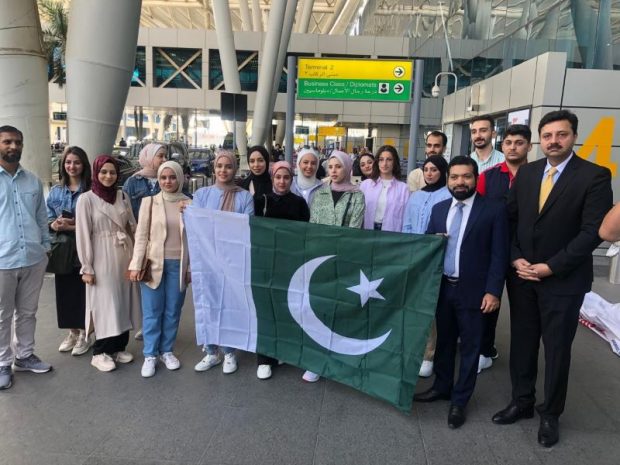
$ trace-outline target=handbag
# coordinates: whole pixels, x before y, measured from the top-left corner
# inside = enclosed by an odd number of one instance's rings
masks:
[[[151,196],[150,201],[151,199],[149,210],[149,217],[147,230],[149,235],[149,239],[146,246],[145,253],[138,276],[138,281],[144,282],[148,282],[152,280],[151,265],[151,261],[148,257],[148,252],[150,247],[151,222],[152,218],[153,200]],[[129,279],[130,269],[126,273],[127,280]]]
[[[46,269],[47,272],[62,275],[67,274],[71,274],[76,268],[81,266],[78,258],[75,234],[71,232],[53,232],[51,235],[51,249],[48,262]]]

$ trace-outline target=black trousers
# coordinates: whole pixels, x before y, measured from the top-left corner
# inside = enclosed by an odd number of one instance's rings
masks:
[[[521,407],[532,406],[536,403],[535,390],[538,368],[538,355],[541,337],[544,345],[545,366],[544,401],[536,408],[541,416],[551,416],[558,417],[563,412],[566,399],[572,344],[577,329],[579,312],[584,299],[584,294],[572,295],[554,295],[541,283],[530,282],[518,278],[515,271],[511,269],[507,281],[507,287],[510,304],[511,328],[510,361],[510,370],[512,386],[512,398]]]
[[[127,331],[117,336],[107,337],[109,338],[96,339],[96,340],[93,346],[93,355],[98,355],[104,353],[111,355],[117,352],[124,351],[129,341],[129,331]]]
[[[85,289],[85,285],[82,281],[80,273],[80,268],[75,268],[72,273],[65,275],[55,274],[55,291],[58,327],[61,329],[85,329],[85,308],[86,304]]]
[[[465,407],[473,393],[476,381],[481,339],[483,326],[482,313],[480,309],[463,307],[460,303],[460,297],[456,286],[448,283],[444,277],[441,285],[436,315],[437,340],[434,358],[434,371],[436,375],[433,388],[446,395],[450,394],[452,404]],[[454,377],[457,343],[460,336],[460,343],[459,347],[460,361],[458,376],[456,383],[454,383]]]
[[[273,366],[271,367],[279,365],[278,364],[278,360],[274,358],[270,357],[260,354],[257,353],[256,356],[257,361],[257,365],[264,365],[262,364]]]

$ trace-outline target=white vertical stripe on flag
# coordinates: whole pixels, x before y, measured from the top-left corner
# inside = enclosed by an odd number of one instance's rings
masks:
[[[195,316],[197,344],[216,344],[256,352],[257,316],[251,286],[251,244],[249,220],[248,215],[204,209],[191,206],[184,211],[184,221],[188,238]]]

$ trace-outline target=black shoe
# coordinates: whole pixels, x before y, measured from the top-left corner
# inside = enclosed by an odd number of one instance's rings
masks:
[[[451,405],[450,408],[448,418],[448,424],[450,428],[454,429],[458,428],[464,424],[466,420],[465,412],[465,408],[460,406],[455,405]]]
[[[419,402],[433,402],[437,400],[450,400],[450,395],[442,393],[438,391],[431,387],[430,389],[414,395],[413,400]]]
[[[538,433],[538,441],[542,446],[547,447],[551,447],[559,441],[559,423],[557,417],[549,416],[541,416],[540,425]]]
[[[492,422],[499,425],[503,425],[512,424],[519,420],[523,418],[532,418],[534,415],[534,410],[533,406],[524,407],[520,407],[513,401],[504,409],[496,413],[492,418]]]

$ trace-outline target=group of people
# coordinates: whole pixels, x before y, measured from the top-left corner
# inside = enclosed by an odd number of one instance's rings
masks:
[[[60,163],[61,182],[49,192],[46,211],[41,182],[19,164],[23,141],[22,132],[9,126],[0,127],[0,215],[4,239],[0,247],[0,390],[12,386],[12,368],[42,373],[52,368],[34,354],[35,315],[52,235],[73,237],[78,260],[70,272],[55,275],[58,327],[69,330],[58,350],[80,356],[93,347],[92,366],[107,372],[135,358],[126,350],[130,330],[143,330],[143,378],[155,375],[158,359],[171,371],[181,366],[173,351],[186,290],[191,280],[188,247],[181,214],[187,206],[344,227],[418,234],[439,234],[447,236],[443,273],[435,317],[419,376],[436,376],[431,388],[414,396],[415,401],[451,400],[447,424],[456,429],[466,422],[465,410],[480,371],[491,367],[496,356],[495,329],[503,288],[507,286],[511,317],[510,372],[513,389],[510,404],[492,418],[494,423],[507,424],[533,416],[540,337],[545,345],[545,399],[537,408],[541,418],[538,441],[548,447],[559,440],[558,419],[564,408],[572,343],[582,300],[592,281],[592,252],[600,242],[598,229],[612,202],[609,170],[576,157],[573,150],[577,135],[577,116],[563,109],[545,114],[538,127],[543,158],[528,164],[532,133],[527,125],[509,125],[502,143],[502,152],[493,149],[494,123],[492,117],[477,117],[471,124],[473,154],[444,159],[447,136],[438,130],[427,134],[424,164],[401,182],[399,152],[388,144],[358,157],[363,180],[359,186],[351,181],[353,159],[337,149],[328,157],[326,180],[316,179],[320,155],[311,148],[299,151],[296,170],[286,161],[272,162],[264,146],[248,148],[249,176],[237,181],[238,160],[232,151],[220,150],[214,159],[214,184],[197,190],[192,199],[183,192],[183,171],[178,163],[166,160],[166,146],[147,144],[140,153],[141,170],[128,180],[122,190],[117,189],[118,168],[114,157],[101,155],[90,165],[86,153],[78,147],[67,147]],[[224,374],[238,370],[234,348],[205,345],[205,355],[194,367],[199,372],[221,364]],[[257,353],[257,378],[269,379],[278,361]],[[320,376],[306,370],[302,379],[315,383]],[[10,345],[12,320],[15,326],[15,354]],[[460,357],[457,380],[454,373],[457,347]]]

